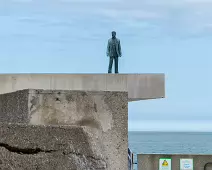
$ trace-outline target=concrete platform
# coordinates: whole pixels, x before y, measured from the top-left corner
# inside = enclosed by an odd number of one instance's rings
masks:
[[[96,91],[121,91],[128,92],[128,101],[134,101],[150,99],[163,98],[165,97],[165,78],[164,74],[0,74],[0,94],[17,91],[17,90],[30,89],[58,90],[73,90]]]

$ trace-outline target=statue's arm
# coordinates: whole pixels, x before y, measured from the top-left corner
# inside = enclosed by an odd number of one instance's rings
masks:
[[[120,58],[122,56],[121,45],[120,41],[119,39],[118,50],[119,48]]]
[[[107,50],[106,55],[109,56],[110,47],[110,43],[108,39]]]

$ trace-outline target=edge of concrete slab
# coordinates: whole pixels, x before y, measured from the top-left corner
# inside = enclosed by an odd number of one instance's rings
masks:
[[[13,92],[18,90],[27,89],[33,89],[56,90],[74,90],[97,91],[124,91],[128,92],[128,101],[133,101],[162,98],[165,98],[165,74],[161,73],[152,74],[147,74],[0,74],[0,94],[4,93]]]

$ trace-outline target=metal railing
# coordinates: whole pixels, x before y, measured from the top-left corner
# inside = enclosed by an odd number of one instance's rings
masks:
[[[204,170],[207,170],[207,166],[210,165],[212,165],[212,162],[209,162],[204,165]]]

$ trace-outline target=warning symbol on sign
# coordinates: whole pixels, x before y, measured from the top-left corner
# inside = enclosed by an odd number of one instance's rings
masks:
[[[168,163],[165,159],[162,164],[162,166],[168,166]]]
[[[159,170],[171,170],[171,159],[169,158],[160,158],[159,161]]]

